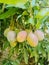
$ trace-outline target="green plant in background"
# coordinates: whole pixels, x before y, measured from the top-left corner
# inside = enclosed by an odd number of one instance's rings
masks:
[[[5,0],[0,0],[0,34],[1,38],[0,39],[1,39],[0,43],[0,47],[1,53],[0,51],[0,56],[2,55],[1,59],[2,58],[3,58],[2,61],[2,65],[20,65],[21,63],[27,65],[48,65],[49,63],[49,2],[48,4],[49,0],[19,0],[21,1],[17,0],[13,0],[5,1],[7,0],[3,1]]]

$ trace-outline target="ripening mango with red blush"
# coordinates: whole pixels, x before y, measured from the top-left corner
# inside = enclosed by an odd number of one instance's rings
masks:
[[[38,38],[39,41],[42,41],[44,38],[44,34],[41,30],[37,30],[36,29],[35,34]]]
[[[30,32],[27,37],[27,41],[30,46],[35,47],[38,45],[38,39],[36,35],[34,33]]]
[[[20,42],[24,42],[25,41],[27,36],[27,32],[25,31],[20,31],[17,35],[17,41]]]

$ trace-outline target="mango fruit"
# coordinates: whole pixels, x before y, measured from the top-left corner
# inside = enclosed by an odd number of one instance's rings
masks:
[[[15,47],[17,43],[15,42],[10,42],[10,46],[13,47]]]
[[[38,39],[36,35],[34,33],[30,32],[27,37],[27,41],[30,46],[35,47],[38,45]]]
[[[39,41],[42,41],[44,38],[44,34],[41,30],[37,30],[36,29],[35,34],[38,38]]]
[[[4,34],[5,37],[7,37],[7,34],[10,30],[10,28],[6,28],[8,29],[5,29]]]
[[[24,42],[25,41],[27,36],[27,32],[25,31],[20,31],[17,35],[17,41],[20,42]]]
[[[15,31],[10,30],[7,34],[7,40],[10,42],[15,42],[16,38],[16,34]]]

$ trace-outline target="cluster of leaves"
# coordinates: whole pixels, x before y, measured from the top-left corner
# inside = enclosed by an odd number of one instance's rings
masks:
[[[21,61],[22,63],[22,59],[24,63],[24,60],[26,64],[27,64],[34,65],[32,64],[36,65],[34,64],[39,65],[48,65],[49,59],[49,33],[48,35],[45,31],[45,29],[49,29],[49,11],[48,4],[49,6],[48,2],[49,2],[48,0],[12,0],[6,1],[8,0],[3,1],[5,0],[0,0],[0,33],[1,31],[0,37],[1,35],[0,48],[4,51],[8,46],[10,49],[10,51],[8,56],[5,60],[4,58],[3,65],[16,65],[20,64]],[[7,29],[10,25],[11,29],[13,26],[15,30],[16,28],[16,32],[17,34],[20,29],[22,30],[26,30],[24,29],[30,30],[31,29],[33,31],[37,30],[35,29],[40,29],[44,31],[45,33],[45,39],[43,41],[39,42],[39,45],[35,48],[28,46],[26,41],[21,44],[19,43],[15,46],[17,47],[11,48],[9,44],[9,43],[5,37],[4,37],[3,33],[6,27]],[[14,60],[11,59],[11,57],[14,53],[16,50],[16,54],[17,58]]]

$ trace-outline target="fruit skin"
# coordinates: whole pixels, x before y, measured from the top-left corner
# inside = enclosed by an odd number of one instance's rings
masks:
[[[5,29],[4,34],[5,37],[7,37],[7,34],[10,30],[10,28],[6,28],[8,29]]]
[[[20,31],[17,35],[17,41],[20,42],[24,42],[25,41],[27,36],[27,32],[25,31]]]
[[[38,38],[39,41],[42,41],[44,38],[44,34],[41,30],[37,30],[36,29],[35,34]]]
[[[35,47],[38,45],[38,39],[36,35],[34,33],[30,32],[27,37],[27,41],[30,46]]]
[[[10,42],[15,42],[16,40],[16,35],[15,31],[12,31],[10,30],[7,35],[7,40]]]
[[[10,42],[10,46],[13,47],[15,47],[17,43],[15,42]]]

